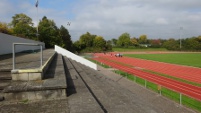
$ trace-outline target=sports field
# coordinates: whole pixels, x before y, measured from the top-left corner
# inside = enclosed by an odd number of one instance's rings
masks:
[[[190,66],[197,67],[201,68],[201,53],[170,53],[168,54],[127,54],[123,55],[126,56],[131,57],[144,59],[157,61],[162,62],[170,63],[174,64],[185,65]]]
[[[169,51],[167,52],[161,51],[163,52],[159,52],[153,51],[155,52],[117,52],[123,54],[123,57],[116,57],[113,55],[118,53],[116,52],[106,54],[100,53],[96,53],[93,59],[109,66],[119,70],[123,72],[126,77],[131,80],[143,85],[148,88],[161,92],[161,94],[170,98],[176,101],[195,109],[201,112],[201,75],[200,77],[201,72],[201,68],[195,68],[191,66],[201,67],[199,63],[201,62],[200,57],[201,59],[201,53],[189,53],[173,52]],[[124,56],[132,56],[132,58],[126,57]],[[182,65],[189,65],[187,66],[180,66]],[[143,60],[147,58],[149,60]],[[161,62],[155,62],[159,60]],[[162,63],[166,61],[168,63]],[[178,63],[180,65],[174,65]]]
[[[132,51],[137,52],[141,52],[144,51],[142,52],[151,51],[169,51],[167,49],[163,48],[134,48],[136,49],[132,48],[113,48],[111,49],[115,52],[119,51],[117,52],[134,52]]]

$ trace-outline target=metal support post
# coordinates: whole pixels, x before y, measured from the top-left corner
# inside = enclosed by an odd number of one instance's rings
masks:
[[[137,79],[135,75],[135,81],[136,83],[136,79]]]
[[[147,88],[147,80],[145,80],[145,88]]]
[[[15,44],[13,44],[13,71],[15,68]]]
[[[180,106],[182,106],[182,93],[180,93]]]
[[[43,46],[41,44],[41,68],[43,64]]]

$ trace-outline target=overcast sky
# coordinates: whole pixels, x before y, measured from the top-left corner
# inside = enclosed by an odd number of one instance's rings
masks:
[[[201,0],[39,0],[38,11],[38,19],[42,19],[43,16],[47,16],[48,19],[54,20],[58,27],[62,25],[66,27],[69,31],[71,35],[72,40],[74,41],[78,40],[80,36],[88,31],[92,34],[103,36],[107,40],[114,38],[118,38],[121,34],[127,32],[133,37],[138,37],[143,34],[146,34],[149,39],[164,38],[166,39],[171,38],[180,39],[180,30],[183,38],[201,35]],[[0,22],[11,22],[12,18],[15,14],[23,13],[27,15],[32,18],[36,27],[37,24],[37,9],[35,6],[36,0],[0,0]],[[70,26],[66,26],[68,22],[72,22]],[[179,30],[181,26],[183,29]]]

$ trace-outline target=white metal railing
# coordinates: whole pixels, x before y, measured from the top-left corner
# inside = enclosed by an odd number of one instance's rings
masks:
[[[88,60],[84,59],[84,58],[74,54],[75,53],[72,53],[69,51],[56,45],[55,46],[55,50],[57,53],[62,54],[62,55],[72,59],[76,61],[89,67],[95,70],[97,70],[97,64],[94,63]]]
[[[20,45],[33,46],[40,46],[41,53],[40,57],[41,57],[40,63],[41,61],[41,66],[42,68],[43,58],[43,45],[42,44],[30,43],[13,43],[13,70],[15,70],[15,61],[16,63],[15,54],[15,47],[16,45]]]

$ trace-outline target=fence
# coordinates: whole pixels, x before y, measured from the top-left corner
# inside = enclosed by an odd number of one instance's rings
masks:
[[[161,84],[156,84],[152,82],[148,81],[147,80],[131,74],[129,74],[125,72],[117,70],[115,70],[115,73],[119,74],[124,77],[126,77],[126,78],[139,84],[144,86],[146,88],[154,91],[158,93],[163,96],[167,97],[177,102],[181,105],[185,105],[186,106],[197,110],[201,112],[201,101],[195,99],[183,94],[168,88],[160,85]]]

